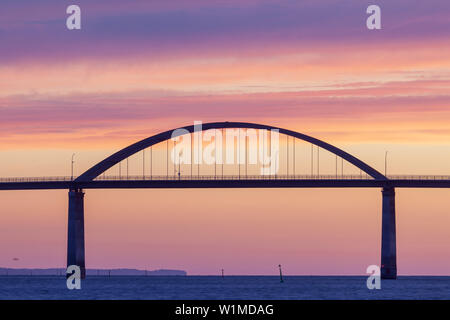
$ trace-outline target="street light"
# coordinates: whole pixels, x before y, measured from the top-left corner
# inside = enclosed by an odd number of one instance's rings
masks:
[[[75,153],[72,154],[71,163],[71,179],[73,182],[73,173],[74,159]]]
[[[385,151],[385,176],[387,176],[387,159],[388,151]]]

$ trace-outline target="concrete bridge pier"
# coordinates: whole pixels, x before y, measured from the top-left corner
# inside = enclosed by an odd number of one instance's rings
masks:
[[[382,191],[382,235],[381,258],[381,279],[396,279],[397,277],[396,245],[396,241],[395,196],[395,188],[391,187],[384,187]]]
[[[84,231],[84,193],[82,189],[71,189],[68,194],[69,198],[68,215],[68,231],[67,254],[67,266],[76,265],[80,267],[81,274],[81,278],[84,279],[86,274],[85,263],[85,254]]]

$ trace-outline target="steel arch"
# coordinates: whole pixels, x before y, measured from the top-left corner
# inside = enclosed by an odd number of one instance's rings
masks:
[[[372,177],[377,180],[388,180],[388,178],[369,165],[346,152],[334,146],[323,141],[301,133],[277,127],[267,125],[242,122],[214,122],[202,124],[202,131],[213,129],[240,128],[255,129],[277,130],[281,133],[311,143],[328,151],[346,160]],[[178,129],[185,130],[193,134],[195,126],[192,125],[166,131],[147,138],[137,142],[117,152],[98,163],[86,171],[73,181],[78,182],[84,182],[93,180],[104,172],[123,160],[142,150],[171,138],[174,131]]]

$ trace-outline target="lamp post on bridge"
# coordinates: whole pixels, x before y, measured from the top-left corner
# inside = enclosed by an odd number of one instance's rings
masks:
[[[387,176],[387,159],[388,151],[385,151],[385,176]]]
[[[71,179],[73,182],[73,175],[74,159],[75,153],[72,154],[71,163]]]

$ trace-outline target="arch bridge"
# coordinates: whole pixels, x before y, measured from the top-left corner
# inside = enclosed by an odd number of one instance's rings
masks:
[[[81,276],[85,278],[84,207],[84,189],[103,188],[349,188],[382,188],[382,232],[381,255],[381,277],[387,279],[395,279],[397,274],[395,206],[395,188],[450,188],[450,176],[388,176],[343,150],[316,138],[297,132],[277,127],[253,123],[237,122],[215,122],[203,124],[197,123],[193,125],[163,132],[137,142],[117,152],[96,164],[77,177],[17,178],[0,178],[0,190],[69,189],[67,265],[78,265],[81,269]],[[139,163],[139,168],[130,168],[130,162]]]

